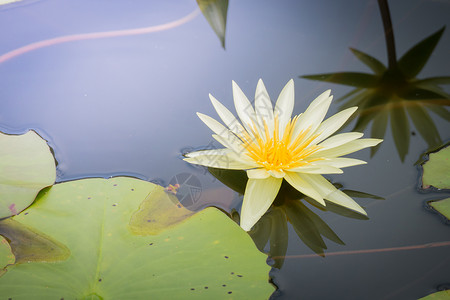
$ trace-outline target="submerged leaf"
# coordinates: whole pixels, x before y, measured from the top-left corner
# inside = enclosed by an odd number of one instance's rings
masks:
[[[272,224],[270,234],[270,247],[269,256],[273,258],[275,262],[273,266],[275,268],[281,269],[284,263],[285,257],[287,251],[288,245],[288,229],[285,214],[281,208],[277,207],[273,207],[269,214],[270,219]]]
[[[301,240],[312,250],[319,255],[324,255],[324,249],[327,249],[326,245],[323,240],[318,229],[315,225],[313,220],[305,213],[306,206],[299,201],[289,201],[285,207],[286,214],[295,231]]]
[[[224,184],[233,190],[243,195],[245,191],[246,186],[248,179],[246,172],[242,170],[233,170],[223,169],[208,167],[208,171],[216,178]]]
[[[429,89],[420,88],[413,86],[411,86],[400,92],[402,93],[398,94],[401,98],[409,100],[420,100],[437,99],[441,99],[442,95],[441,94]]]
[[[358,87],[367,88],[371,88],[376,86],[379,81],[379,77],[371,74],[354,72],[338,72],[336,73],[331,73],[312,75],[303,75],[299,77],[301,78],[330,82],[340,84],[348,85]]]
[[[371,131],[371,137],[376,138],[384,138],[388,122],[389,116],[389,114],[387,110],[382,110],[374,117],[372,126]],[[380,146],[381,145],[377,145],[377,146],[371,148],[371,156],[374,156],[377,151],[379,150]]]
[[[404,161],[406,154],[408,153],[410,136],[409,124],[403,105],[398,105],[391,110],[391,128],[396,148],[402,161]]]
[[[135,212],[131,217],[130,224],[130,228],[133,233],[139,235],[156,235],[182,222],[195,213],[187,209],[180,204],[178,200],[173,194],[166,192],[163,188],[158,186],[152,191],[149,194],[141,204],[138,211]]]
[[[356,49],[352,48],[350,48],[350,49],[357,58],[365,64],[373,71],[378,75],[382,75],[386,70],[386,68],[380,61],[373,57]]]
[[[221,42],[223,48],[225,48],[225,42],[226,24],[227,18],[228,0],[197,0],[198,5],[211,27],[219,38]]]
[[[0,235],[0,278],[6,271],[6,267],[11,264],[14,264],[15,260],[15,257],[10,246],[8,242],[4,237]]]
[[[450,121],[450,112],[444,107],[436,105],[432,105],[427,107],[433,112],[438,115],[442,118],[448,121]]]
[[[415,45],[408,51],[402,56],[398,62],[399,67],[407,78],[413,78],[422,70],[440,39],[445,29],[445,26],[439,30]]]
[[[418,86],[423,85],[433,84],[434,85],[446,84],[450,84],[450,76],[439,76],[437,77],[432,77],[415,81],[414,84]]]
[[[433,147],[438,145],[442,143],[439,133],[433,121],[426,110],[419,104],[417,105],[407,106],[406,108],[414,124],[416,129],[427,143],[429,147]]]
[[[45,187],[54,184],[56,177],[56,171],[55,160],[47,143],[35,131],[29,131],[25,134],[21,135],[8,135],[0,132],[0,219],[18,214],[32,203],[39,191]]]
[[[352,99],[360,92],[364,91],[364,89],[360,88],[356,88],[354,89],[353,89],[349,92],[341,97],[337,99],[336,98],[336,102],[340,102],[344,100],[349,98]]]
[[[267,256],[259,252],[248,235],[226,215],[217,209],[209,208],[197,213],[177,226],[172,226],[158,235],[135,235],[129,225],[132,214],[138,210],[143,199],[160,187],[138,179],[120,177],[111,179],[87,179],[58,184],[39,196],[34,205],[27,210],[27,215],[14,216],[14,220],[29,228],[41,232],[67,246],[71,253],[67,260],[51,263],[31,263],[8,266],[7,271],[0,279],[0,295],[14,299],[177,299],[197,298],[204,299],[229,297],[230,291],[235,298],[268,298],[274,289],[267,280],[270,268],[266,263]]]
[[[21,263],[40,262],[54,262],[66,260],[70,255],[70,250],[63,244],[41,232],[28,227],[12,219],[6,219],[1,221],[0,222],[0,234],[8,239],[15,257],[15,263],[17,264]]]

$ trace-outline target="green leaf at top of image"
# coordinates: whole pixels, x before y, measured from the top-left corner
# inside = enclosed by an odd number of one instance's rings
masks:
[[[445,290],[437,292],[428,295],[419,299],[420,300],[446,300],[450,299],[450,290]]]
[[[223,48],[225,48],[225,39],[226,27],[228,4],[228,0],[197,0],[197,3],[203,14],[207,20],[211,27],[219,38],[221,42]]]
[[[422,188],[427,189],[431,186],[440,189],[450,189],[450,146],[448,145],[435,152],[429,154],[429,159],[423,165]]]
[[[64,245],[70,250],[70,255],[66,260],[55,262],[36,262],[16,264],[7,267],[7,271],[0,279],[0,295],[14,299],[187,299],[237,298],[267,299],[275,289],[268,281],[270,268],[266,263],[267,255],[260,253],[248,235],[226,215],[215,208],[207,208],[191,216],[181,217],[177,220],[178,225],[171,225],[165,230],[156,235],[135,234],[137,223],[130,222],[132,215],[148,216],[151,223],[165,220],[156,218],[161,212],[154,216],[141,213],[147,204],[142,205],[142,201],[172,201],[161,193],[162,187],[145,181],[127,177],[118,177],[110,179],[93,178],[61,183],[41,192],[34,203],[26,212],[12,218],[26,227],[42,233]]]
[[[55,160],[47,143],[35,131],[29,131],[22,135],[8,135],[0,132],[0,219],[18,214],[32,203],[39,191],[45,187],[54,184],[56,177],[56,171]]]
[[[441,214],[448,220],[450,221],[450,198],[445,198],[447,199],[438,200],[434,200],[426,202],[433,208]]]

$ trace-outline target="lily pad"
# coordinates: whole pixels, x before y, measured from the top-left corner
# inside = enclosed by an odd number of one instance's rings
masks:
[[[275,289],[268,280],[269,267],[266,263],[267,256],[259,252],[249,236],[227,216],[216,208],[207,208],[193,215],[178,218],[175,223],[167,223],[164,214],[172,209],[144,213],[145,208],[155,207],[163,201],[173,201],[164,196],[163,188],[148,182],[126,177],[108,179],[87,179],[57,184],[39,194],[35,202],[27,211],[12,219],[66,246],[70,251],[70,255],[66,260],[57,262],[36,262],[17,264],[7,267],[7,271],[0,279],[0,295],[14,299],[183,299],[239,298],[267,299]],[[137,230],[145,219],[149,223],[172,224],[156,231],[157,235],[147,235],[152,230]]]
[[[450,221],[450,198],[445,198],[447,199],[428,201],[428,204],[437,211],[441,214],[449,221]]]
[[[429,160],[423,164],[423,172],[422,183],[423,189],[427,189],[431,186],[440,189],[450,189],[450,147],[447,145],[438,151],[434,153],[429,153]]]
[[[7,265],[12,264],[15,262],[15,257],[8,242],[5,238],[0,235],[0,276],[6,271],[5,269]]]
[[[39,191],[45,187],[54,184],[56,177],[56,171],[55,160],[46,142],[35,131],[30,131],[22,135],[8,135],[0,132],[0,219],[18,214],[32,203]]]
[[[419,299],[420,300],[446,300],[450,299],[450,290],[445,290],[441,291],[431,294]]]

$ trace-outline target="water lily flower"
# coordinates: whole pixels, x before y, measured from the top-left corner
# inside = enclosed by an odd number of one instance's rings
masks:
[[[294,106],[294,83],[292,78],[282,90],[274,108],[262,80],[258,81],[255,97],[255,109],[235,82],[232,83],[234,103],[240,123],[230,111],[211,95],[209,97],[216,111],[226,126],[206,115],[197,113],[200,119],[214,132],[213,137],[226,148],[198,151],[187,154],[185,160],[190,163],[216,168],[242,170],[246,170],[248,178],[241,211],[240,226],[248,232],[272,204],[284,179],[297,190],[315,200],[321,205],[326,206],[324,199],[366,215],[366,213],[354,200],[336,188],[320,174],[334,174],[343,173],[342,168],[366,163],[362,160],[340,157],[342,156],[381,143],[381,139],[361,139],[362,133],[355,132],[343,133],[332,136],[349,118],[358,108],[351,107],[323,121],[332,100],[328,89],[312,102],[304,113],[291,118]]]

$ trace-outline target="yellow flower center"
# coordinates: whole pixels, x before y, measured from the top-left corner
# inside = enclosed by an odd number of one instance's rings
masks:
[[[310,127],[300,132],[297,136],[293,137],[293,130],[298,119],[298,115],[289,121],[281,138],[279,134],[279,121],[277,116],[274,117],[274,133],[271,137],[267,123],[264,120],[264,132],[262,136],[256,128],[256,124],[251,124],[253,137],[245,130],[240,136],[247,151],[246,154],[261,166],[267,170],[274,170],[278,171],[291,169],[306,165],[311,162],[319,160],[321,158],[310,159],[306,159],[322,147],[310,144],[318,135],[314,134],[306,139],[305,138],[311,129]]]

